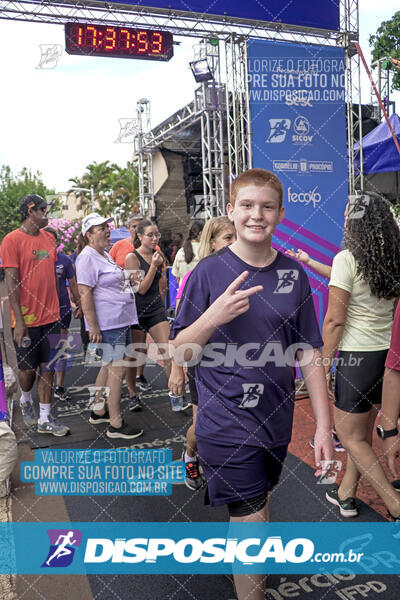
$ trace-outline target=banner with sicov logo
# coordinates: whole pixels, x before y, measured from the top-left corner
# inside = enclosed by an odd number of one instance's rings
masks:
[[[252,138],[253,166],[267,169],[275,173],[283,183],[286,218],[275,232],[274,246],[280,249],[301,248],[313,258],[326,264],[331,264],[334,256],[339,251],[343,233],[344,213],[348,190],[346,147],[345,94],[345,57],[343,48],[254,40],[249,41],[249,77]],[[307,269],[314,296],[317,313],[321,324],[327,307],[328,282],[311,269]]]

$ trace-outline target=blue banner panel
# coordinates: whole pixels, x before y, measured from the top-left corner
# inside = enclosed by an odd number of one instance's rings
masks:
[[[118,0],[116,4],[124,4],[146,8],[159,8],[174,11],[180,11],[197,13],[201,15],[213,15],[221,17],[232,17],[247,20],[273,22],[315,28],[334,30],[339,30],[339,0],[262,0],[248,0],[244,2],[240,0],[215,0],[215,2],[195,0],[185,1],[187,0]]]
[[[87,522],[61,523],[50,522],[46,523],[0,523],[0,573],[37,574],[220,574],[238,573],[333,574],[338,578],[349,579],[356,574],[397,574],[400,556],[399,533],[397,523],[237,523],[173,523]]]
[[[347,200],[348,188],[345,107],[345,57],[343,48],[252,40],[249,44],[250,107],[251,113],[253,165],[274,172],[283,183],[285,192],[284,203],[287,217],[275,232],[275,246],[283,250],[290,248],[301,248],[313,258],[326,264],[331,264],[334,256],[339,250],[343,233],[344,211]],[[314,271],[308,270],[316,308],[321,322],[326,309],[328,292],[327,281]]]

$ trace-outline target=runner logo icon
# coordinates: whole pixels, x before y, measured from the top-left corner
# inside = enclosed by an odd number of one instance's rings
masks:
[[[274,119],[269,119],[270,131],[268,138],[266,139],[266,143],[283,143],[289,130],[291,125],[291,120],[286,118],[280,119],[272,118]]]
[[[278,283],[274,291],[274,293],[286,294],[290,293],[293,289],[295,283],[298,279],[299,274],[298,270],[294,269],[290,270],[286,269],[280,269],[276,271],[279,278]]]
[[[44,562],[41,566],[44,567],[54,567],[56,568],[69,566],[72,562],[74,557],[75,549],[81,545],[82,537],[82,532],[79,530],[65,530],[56,529],[52,530],[47,530],[48,538],[49,536],[50,546],[48,554]]]
[[[255,384],[252,383],[248,384],[242,384],[243,390],[243,399],[238,408],[253,408],[257,406],[262,395],[264,390],[264,385],[255,383]]]

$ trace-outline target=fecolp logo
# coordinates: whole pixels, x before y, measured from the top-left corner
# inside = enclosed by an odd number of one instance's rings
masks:
[[[308,205],[312,203],[314,209],[321,200],[321,194],[317,191],[318,187],[317,185],[314,189],[308,192],[298,192],[300,193],[292,192],[292,187],[288,187],[288,203],[299,203],[303,204]]]
[[[173,558],[176,562],[185,564],[198,562],[203,563],[233,563],[237,561],[248,564],[264,563],[267,559],[271,559],[278,563],[305,563],[314,555],[314,544],[309,538],[293,538],[284,545],[280,536],[270,536],[265,539],[254,537],[242,540],[221,538],[210,538],[203,541],[196,538],[185,538],[178,541],[168,538],[134,538],[130,539],[118,538],[114,540],[101,538],[91,538],[87,541],[84,563],[104,563],[110,561],[114,563],[155,563],[160,559],[168,557]]]
[[[42,567],[54,567],[56,568],[69,566],[72,563],[76,547],[80,547],[82,538],[82,534],[80,530],[65,530],[56,529],[47,531],[50,543],[49,551],[46,559],[42,565]]]

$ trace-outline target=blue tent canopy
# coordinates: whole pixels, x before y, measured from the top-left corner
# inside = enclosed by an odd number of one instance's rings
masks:
[[[363,165],[365,174],[393,172],[400,171],[400,156],[387,123],[385,121],[369,133],[362,139],[363,149]],[[400,119],[398,115],[393,113],[389,120],[400,146]],[[354,145],[354,149],[358,150],[360,145],[359,142]]]
[[[112,232],[110,234],[111,241],[113,244],[123,239],[130,237],[130,233],[129,230],[125,227],[121,227],[110,231]]]

